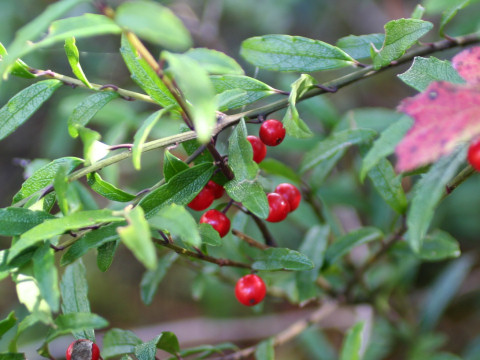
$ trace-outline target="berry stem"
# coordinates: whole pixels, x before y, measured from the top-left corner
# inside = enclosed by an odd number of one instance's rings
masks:
[[[239,238],[244,241],[249,245],[253,247],[260,248],[258,249],[264,250],[270,247],[270,246],[264,244],[259,242],[251,237],[238,230],[234,229],[232,229],[232,233]]]

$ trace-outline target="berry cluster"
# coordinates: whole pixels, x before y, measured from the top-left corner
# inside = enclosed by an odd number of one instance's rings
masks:
[[[259,163],[265,158],[267,151],[266,145],[271,146],[277,146],[284,140],[286,133],[285,129],[280,121],[274,119],[270,119],[262,123],[259,132],[259,137],[251,135],[247,136],[247,139],[250,143],[252,147],[253,151],[253,160],[257,163]]]

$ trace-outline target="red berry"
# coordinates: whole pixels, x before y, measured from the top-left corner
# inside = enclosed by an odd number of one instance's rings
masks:
[[[257,304],[263,300],[266,294],[266,287],[264,281],[258,276],[254,274],[251,274],[244,276],[237,281],[235,288],[235,295],[238,301],[242,304],[248,306],[252,306]]]
[[[211,180],[207,183],[206,188],[210,189],[214,195],[214,198],[217,199],[223,196],[224,192],[224,190],[223,186],[220,185]]]
[[[191,209],[198,211],[201,211],[206,209],[211,205],[214,200],[214,195],[213,191],[209,188],[208,187],[204,187],[197,195],[188,205]]]
[[[290,211],[290,207],[288,202],[280,194],[274,193],[268,193],[267,197],[269,204],[269,214],[265,221],[274,222],[279,222],[285,219]]]
[[[99,349],[97,345],[91,341],[87,339],[80,339],[71,343],[67,349],[66,354],[66,360],[98,360],[100,357],[100,353]]]
[[[468,155],[467,157],[470,164],[476,171],[480,171],[480,140],[470,145],[470,146],[468,150]]]
[[[280,194],[289,204],[290,208],[290,212],[294,211],[299,205],[299,204],[301,200],[301,194],[297,187],[291,184],[287,183],[284,183],[280,184],[276,187],[274,192]]]
[[[262,123],[260,128],[259,133],[260,138],[263,143],[269,146],[276,146],[280,144],[284,139],[286,134],[286,130],[283,126],[282,122],[274,119],[270,119]]]
[[[249,135],[247,138],[251,145],[253,150],[253,159],[256,163],[260,163],[265,157],[266,155],[267,149],[264,143],[259,138],[255,136]]]
[[[229,231],[230,227],[230,221],[228,217],[224,214],[216,209],[213,209],[206,212],[202,215],[200,219],[200,223],[205,223],[209,224],[219,233],[220,237],[224,237]]]

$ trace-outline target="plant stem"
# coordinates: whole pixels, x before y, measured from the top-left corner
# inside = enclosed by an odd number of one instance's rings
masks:
[[[253,247],[255,247],[262,250],[268,249],[270,246],[264,244],[257,241],[251,237],[238,230],[234,229],[232,229],[232,233],[239,238],[244,241],[249,245]]]

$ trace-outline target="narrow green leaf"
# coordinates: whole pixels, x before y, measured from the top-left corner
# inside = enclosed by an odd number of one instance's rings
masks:
[[[14,197],[12,203],[14,204],[21,200],[30,196],[43,189],[49,185],[52,184],[55,178],[56,174],[62,166],[66,165],[70,172],[83,162],[83,160],[75,157],[63,157],[55,160],[43,166],[34,172],[22,185],[20,190]]]
[[[459,244],[456,239],[446,232],[439,230],[437,230],[425,237],[422,247],[418,255],[422,260],[429,261],[439,261],[451,258],[459,257],[461,253]]]
[[[152,270],[156,268],[157,264],[157,259],[155,247],[151,237],[149,226],[144,216],[144,212],[140,206],[137,206],[126,214],[128,225],[124,227],[118,227],[117,231],[124,244],[131,250],[134,255],[147,269]]]
[[[185,53],[185,55],[195,60],[210,74],[216,74],[221,75],[225,74],[236,75],[243,75],[244,73],[243,69],[235,60],[224,53],[219,51],[214,50],[205,48],[193,48]]]
[[[156,214],[161,208],[169,204],[186,205],[198,194],[212,176],[214,168],[214,164],[204,163],[187,169],[179,173],[170,179],[170,181],[143,197],[139,204],[144,210],[147,218],[149,218]]]
[[[75,37],[66,38],[64,47],[67,58],[71,67],[72,71],[77,78],[85,84],[88,88],[92,88],[92,87],[85,75],[82,68],[80,64],[79,53],[78,49],[75,44]]]
[[[465,161],[466,155],[466,149],[464,147],[457,149],[451,154],[442,158],[437,162],[431,166],[430,170],[415,184],[415,191],[407,216],[407,224],[408,230],[407,235],[408,241],[413,251],[418,253],[422,247],[423,240],[427,232],[435,210],[445,191],[446,184],[452,179],[460,165]]]
[[[181,237],[182,241],[195,247],[199,247],[201,244],[201,239],[196,222],[192,215],[182,206],[175,204],[171,204],[164,207],[153,217],[149,218],[148,222],[153,229],[166,230],[174,236]]]
[[[219,246],[223,243],[219,234],[210,224],[202,223],[198,225],[198,230],[201,238],[202,244],[206,244],[212,246]]]
[[[173,12],[166,7],[154,2],[144,1],[132,1],[121,4],[115,11],[115,21],[122,27],[153,43],[160,45],[172,50],[179,51],[185,50],[191,47],[192,43],[189,32],[180,20]]]
[[[276,71],[288,71],[309,72],[339,68],[351,65],[356,62],[352,57],[342,50],[336,47],[321,41],[309,39],[304,37],[283,35],[267,35],[259,37],[253,37],[243,41],[240,54],[249,62],[258,67],[269,70]]]
[[[275,89],[264,83],[251,77],[240,75],[221,75],[216,76],[210,76],[210,78],[219,102],[219,110],[222,111],[239,108],[276,93]]]
[[[371,54],[373,61],[374,68],[378,69],[389,64],[393,61],[399,58],[420,38],[433,28],[433,24],[426,21],[415,19],[401,19],[397,20],[392,20],[385,25],[385,40],[380,50],[378,50],[373,44],[371,48]]]
[[[359,36],[351,35],[341,38],[337,41],[336,46],[340,48],[354,58],[356,60],[370,58],[371,54],[370,53],[371,43],[377,48],[381,48],[385,39],[385,35],[376,33],[375,34],[361,35]]]
[[[302,74],[291,86],[291,91],[289,97],[289,106],[283,120],[284,126],[288,135],[298,138],[308,138],[314,135],[306,124],[299,116],[296,106],[296,101],[316,84],[317,82],[314,78],[306,74]]]
[[[108,321],[101,317],[95,314],[89,313],[68,313],[70,314],[59,315],[55,320],[55,329],[48,334],[46,340],[47,343],[60,336],[65,334],[72,333],[77,333],[85,329],[91,328],[96,329],[104,328],[108,326]]]
[[[325,264],[327,267],[331,265],[346,254],[353,248],[365,243],[373,241],[379,239],[383,237],[383,233],[379,229],[372,227],[366,227],[353,231],[336,239],[328,248],[325,254]]]
[[[33,45],[34,48],[45,47],[72,37],[78,38],[102,35],[105,34],[120,34],[121,30],[111,19],[104,15],[86,13],[80,16],[67,18],[55,21],[51,24],[48,31],[48,35],[38,42]]]
[[[450,5],[442,14],[442,15],[439,28],[439,34],[443,37],[445,33],[445,27],[455,16],[459,10],[463,9],[469,5],[470,5],[471,1],[472,0],[454,0],[448,5]]]
[[[294,170],[284,163],[275,159],[271,158],[267,158],[258,164],[261,170],[262,170],[269,174],[281,176],[295,183],[300,184],[301,182],[301,177]]]
[[[58,205],[63,215],[67,215],[69,212],[69,200],[68,195],[70,194],[69,189],[68,176],[68,168],[65,164],[59,168],[54,180],[54,184],[53,184]]]
[[[156,268],[152,270],[148,270],[143,274],[142,279],[140,284],[141,294],[141,298],[144,304],[149,305],[151,303],[160,283],[166,274],[168,270],[173,263],[178,257],[177,253],[172,252],[159,259]]]
[[[115,328],[108,331],[105,335],[103,339],[102,357],[106,359],[124,354],[129,354],[134,352],[135,346],[139,345],[142,343],[141,339],[136,336],[132,331]]]
[[[29,230],[20,236],[19,240],[11,247],[9,255],[10,260],[19,254],[24,250],[40,241],[46,240],[58,235],[60,235],[69,230],[75,230],[86,227],[100,224],[108,222],[114,222],[123,221],[124,217],[114,216],[111,210],[103,209],[105,210],[94,210],[78,212],[59,218],[55,218],[44,222]]]
[[[412,13],[411,18],[414,19],[422,19],[423,16],[425,12],[425,7],[419,4],[417,4],[417,5]]]
[[[403,82],[419,91],[424,91],[433,81],[445,81],[453,83],[462,84],[466,81],[458,74],[449,61],[446,60],[442,61],[432,56],[428,58],[415,57],[411,67],[404,73],[397,75]]]
[[[189,168],[188,164],[187,164],[172,154],[169,150],[165,150],[164,155],[163,168],[163,172],[166,183],[175,175]]]
[[[285,248],[268,248],[260,254],[252,265],[252,268],[256,270],[267,270],[271,271],[278,270],[295,270],[293,271],[309,270],[314,267],[314,263],[305,255],[296,251]]]
[[[79,261],[67,266],[60,282],[60,289],[62,300],[61,308],[63,314],[90,313],[90,304],[88,298],[88,285],[86,279],[86,270],[81,259]],[[77,331],[73,332],[74,337],[78,339],[84,338],[92,341],[96,340],[93,328],[84,328]]]
[[[118,188],[102,179],[98,173],[89,173],[87,176],[87,182],[91,189],[100,195],[110,200],[120,202],[128,202],[134,199],[136,196],[132,194],[126,192]]]
[[[268,339],[261,342],[257,345],[255,352],[255,359],[258,360],[274,360],[275,358],[274,343],[274,339],[272,338],[268,338]]]
[[[86,98],[75,107],[71,115],[68,120],[68,130],[70,135],[75,139],[78,135],[78,128],[86,126],[89,122],[96,114],[100,110],[105,106],[112,100],[119,96],[117,92],[108,90],[106,91],[97,92],[91,95]]]
[[[141,160],[142,148],[148,136],[156,124],[165,113],[169,111],[170,107],[168,107],[157,111],[152,114],[144,121],[142,125],[137,131],[134,136],[134,142],[132,150],[132,161],[135,169],[140,170],[141,166]]]
[[[24,208],[9,207],[0,209],[0,235],[5,236],[14,236],[23,234],[23,233],[47,220],[54,218],[54,216],[48,213],[41,211],[34,211]]]
[[[369,129],[354,129],[352,130],[346,130],[335,133],[329,137],[319,142],[315,148],[305,154],[299,171],[303,172],[307,171],[334,156],[337,152],[354,145],[368,142],[372,140],[377,132]]]
[[[59,312],[60,293],[58,285],[58,273],[55,264],[55,259],[53,249],[50,248],[50,243],[46,242],[43,246],[37,249],[33,257],[33,271],[34,275],[37,280],[39,289],[41,295],[49,305],[53,312]]]
[[[98,247],[97,266],[100,271],[105,272],[109,269],[113,261],[116,250],[120,242],[120,240],[113,241],[107,242],[103,244]]]
[[[18,93],[12,98],[0,110],[0,141],[12,133],[21,125],[30,118],[31,115],[36,112],[39,107],[62,85],[61,81],[53,79],[40,81],[30,86]]]
[[[164,51],[161,56],[168,61],[169,65],[168,71],[172,73],[175,81],[185,97],[187,103],[188,111],[196,131],[198,139],[201,143],[205,143],[209,141],[214,127],[216,123],[216,107],[215,94],[213,86],[206,71],[194,60],[185,55],[169,53]]]
[[[15,76],[26,78],[35,78],[35,75],[33,74],[28,70],[31,68],[20,59],[17,59],[13,65],[12,66],[10,73]],[[0,62],[2,61],[4,57],[8,55],[6,50],[2,43],[0,43]],[[1,82],[1,77],[0,80]]]
[[[413,123],[412,119],[407,116],[402,116],[399,120],[391,125],[381,133],[378,139],[373,144],[373,145],[364,157],[362,163],[362,167],[360,173],[360,178],[362,182],[365,178],[366,174],[384,158],[390,155],[394,152],[396,146],[404,136]]]
[[[129,42],[125,35],[122,35],[120,52],[131,74],[132,79],[155,101],[159,104],[164,107],[171,105],[178,105],[173,96],[155,72],[142,57],[141,58],[135,48]]]
[[[156,337],[156,338],[147,342],[137,345],[134,352],[135,356],[138,360],[150,360],[155,358],[157,350],[156,346],[158,339],[159,341],[159,336]]]
[[[23,304],[36,320],[50,325],[53,322],[52,317],[51,310],[48,304],[41,295],[36,279],[30,274],[16,273],[12,275],[12,279],[16,284],[16,288],[18,300],[21,304]]]
[[[91,165],[107,156],[110,150],[109,146],[99,141],[102,138],[99,132],[84,127],[80,127],[77,129],[83,144],[83,153],[85,161],[85,166]]]
[[[12,328],[16,325],[17,321],[17,319],[14,311],[11,311],[7,316],[6,318],[0,321],[0,338]]]
[[[362,351],[362,337],[364,326],[364,322],[359,322],[349,329],[343,342],[339,360],[361,360],[362,358],[361,349]]]

